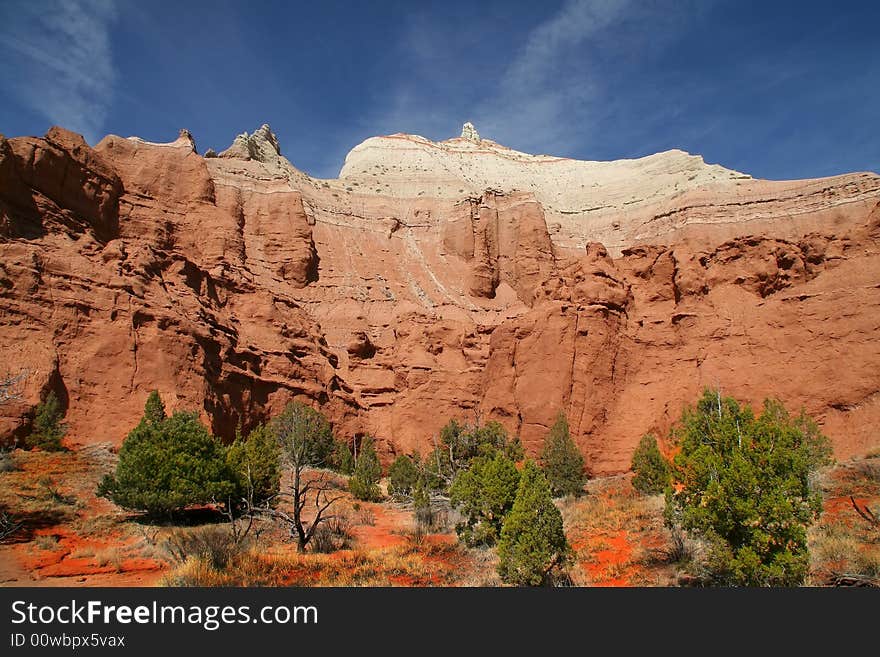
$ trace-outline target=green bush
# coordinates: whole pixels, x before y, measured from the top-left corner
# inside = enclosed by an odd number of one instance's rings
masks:
[[[813,421],[803,413],[792,418],[778,401],[766,400],[761,415],[756,417],[749,406],[741,406],[733,398],[722,398],[718,391],[705,390],[695,409],[685,410],[673,433],[680,447],[672,468],[672,486],[667,491],[666,519],[669,524],[677,523],[707,540],[709,548],[706,564],[709,582],[725,585],[767,586],[793,586],[803,583],[809,568],[807,529],[822,509],[820,495],[810,489],[809,474],[815,468],[830,461],[830,445]]]
[[[523,448],[518,437],[510,438],[502,425],[494,420],[483,425],[477,424],[463,424],[452,418],[440,431],[440,444],[425,460],[423,468],[427,486],[432,490],[442,490],[447,488],[459,472],[468,468],[473,460],[480,456],[493,456],[495,452],[502,451],[511,461],[520,461],[524,456]]]
[[[459,509],[466,519],[455,527],[460,539],[469,546],[482,545],[493,545],[497,542],[505,516],[512,509],[516,496],[520,475],[514,462],[499,450],[492,456],[479,456],[473,459],[469,468],[458,473],[450,488],[450,503]]]
[[[662,493],[671,481],[670,466],[659,450],[656,439],[652,434],[646,434],[642,438],[632,457],[631,468],[634,473],[632,484],[636,491],[644,495],[652,495]]]
[[[244,500],[259,505],[271,500],[278,495],[280,488],[280,450],[276,437],[269,427],[258,425],[245,439],[239,435],[226,451],[226,459],[236,486],[233,496],[234,504]]]
[[[54,391],[50,391],[43,402],[37,405],[31,434],[26,439],[27,446],[31,448],[37,448],[48,451],[60,451],[64,449],[61,441],[66,432],[67,428],[61,421],[64,414],[59,401]]]
[[[149,424],[153,426],[158,426],[167,419],[166,409],[157,390],[151,391],[145,404],[143,419]]]
[[[416,522],[417,530],[420,533],[424,533],[433,527],[435,518],[429,491],[422,477],[419,478],[413,488],[412,496],[413,498],[413,510]]]
[[[399,455],[389,468],[388,474],[389,482],[388,491],[391,496],[400,499],[410,496],[420,476],[419,466],[413,457],[406,455]]]
[[[504,520],[498,545],[498,573],[505,582],[521,586],[552,585],[564,572],[570,561],[572,552],[564,533],[562,516],[552,501],[550,487],[541,469],[533,461],[527,461],[521,475],[513,507]]]
[[[195,413],[177,412],[170,417],[155,424],[145,417],[128,435],[121,446],[115,475],[106,475],[98,487],[98,494],[129,510],[145,512],[154,516],[171,514],[189,506],[214,502],[226,502],[236,491],[236,480],[226,461],[226,452],[222,444],[211,435]]]
[[[367,437],[362,442],[353,474],[349,481],[349,489],[357,499],[368,501],[378,501],[383,497],[377,484],[381,477],[381,466],[371,438]]]
[[[352,475],[354,470],[354,458],[351,449],[346,441],[337,439],[334,443],[334,447],[330,462],[330,467],[335,471],[345,475]]]
[[[584,471],[584,459],[571,437],[565,413],[560,412],[546,440],[541,456],[543,470],[554,496],[577,495],[582,492],[586,479]]]

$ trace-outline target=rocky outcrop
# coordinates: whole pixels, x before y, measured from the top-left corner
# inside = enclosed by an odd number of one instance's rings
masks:
[[[482,141],[479,134],[472,123],[468,122],[465,122],[462,127],[461,138],[473,142],[477,142]]]
[[[122,189],[121,181],[112,168],[78,135],[57,127],[51,129],[43,139],[23,138],[7,140],[0,136],[0,173],[3,177],[3,185],[0,189],[0,201],[3,219],[0,229],[5,237],[38,237],[53,230],[66,230],[74,234],[89,231],[102,240],[112,239],[118,231],[118,204]]]
[[[36,402],[51,388],[63,402],[72,442],[120,441],[138,420],[148,392],[158,388],[170,409],[196,409],[218,435],[230,438],[239,422],[247,430],[296,397],[321,408],[344,438],[373,434],[386,460],[396,453],[428,450],[447,419],[497,419],[522,438],[528,452],[536,454],[559,409],[567,413],[573,434],[594,473],[623,471],[642,433],[664,436],[682,408],[707,385],[752,403],[777,395],[794,411],[801,407],[818,419],[841,457],[875,446],[880,413],[878,318],[880,314],[880,176],[856,173],[818,181],[760,182],[677,151],[624,162],[592,163],[516,153],[472,132],[440,144],[407,134],[371,139],[351,151],[339,180],[313,180],[288,163],[268,125],[240,137],[218,157],[200,157],[188,131],[165,145],[109,135],[93,149],[74,134],[54,128],[43,138],[0,139],[0,356],[9,372],[26,371],[21,401],[0,407],[0,437],[7,442],[26,435]]]
[[[533,300],[535,287],[552,275],[555,268],[555,255],[540,205],[529,195],[518,194],[504,195],[488,190],[478,198],[470,198],[461,203],[458,212],[444,224],[444,245],[448,251],[472,263],[468,284],[469,293],[477,297],[494,298],[499,284],[505,282],[516,291],[521,300],[530,305]]]
[[[244,133],[237,136],[230,147],[219,153],[218,157],[247,160],[252,159],[263,163],[274,162],[281,154],[278,140],[268,124],[264,124],[251,135]]]

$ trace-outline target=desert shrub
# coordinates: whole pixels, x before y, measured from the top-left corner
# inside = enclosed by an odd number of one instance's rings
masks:
[[[63,449],[61,441],[66,432],[67,428],[61,421],[64,414],[59,401],[54,391],[50,391],[43,402],[37,405],[31,434],[26,439],[27,447],[36,448],[48,451],[59,451]]]
[[[672,466],[672,487],[667,489],[666,517],[669,524],[679,524],[708,542],[706,567],[710,583],[726,585],[770,586],[791,586],[803,583],[809,568],[806,530],[821,511],[821,496],[810,489],[809,478],[811,470],[830,461],[830,445],[814,422],[803,413],[792,418],[778,401],[766,400],[761,415],[756,417],[749,406],[741,406],[733,398],[722,398],[719,392],[706,390],[694,409],[685,410],[673,433],[680,448]]]
[[[584,459],[571,437],[565,413],[560,412],[546,439],[541,456],[542,468],[554,496],[577,495],[582,492],[586,479],[584,471]]]
[[[16,517],[9,513],[0,506],[0,544],[7,540],[13,538],[18,531],[23,527],[24,523],[16,519]]]
[[[0,450],[0,473],[13,472],[18,469],[16,461],[11,452],[7,450]]]
[[[390,495],[398,499],[404,498],[411,495],[414,487],[420,476],[419,466],[413,457],[405,455],[399,455],[389,468],[388,474],[389,482],[388,490]]]
[[[115,474],[105,476],[98,488],[98,495],[108,498],[120,507],[153,515],[170,514],[190,506],[214,501],[226,502],[236,490],[235,478],[227,464],[225,450],[220,442],[212,436],[194,413],[176,412],[170,417],[157,423],[145,418],[130,432],[121,446]]]
[[[40,534],[32,541],[36,547],[42,550],[54,550],[58,548],[59,540],[57,535],[53,534]]]
[[[235,484],[233,496],[236,501],[244,500],[257,505],[270,501],[280,492],[280,449],[275,436],[268,427],[260,425],[251,431],[246,439],[238,435],[232,445],[227,449],[226,460]]]
[[[37,482],[46,500],[51,502],[54,505],[72,506],[76,504],[76,497],[72,495],[62,493],[56,482],[52,477],[47,475],[40,478]]]
[[[209,565],[216,570],[223,570],[232,560],[236,556],[240,554],[249,547],[251,541],[247,538],[243,539],[230,530],[226,525],[210,525],[189,529],[174,529],[164,541],[163,546],[173,561],[183,563],[189,559],[198,559]]]
[[[371,438],[366,437],[362,442],[353,474],[349,481],[349,489],[357,499],[368,501],[376,501],[381,499],[382,495],[378,485],[382,473],[380,463]]]
[[[450,503],[459,509],[464,516],[464,520],[456,525],[456,530],[461,541],[470,546],[481,545],[494,545],[499,537],[504,519],[513,506],[517,491],[520,475],[513,461],[499,450],[492,456],[480,456],[475,458],[468,469],[460,471],[456,476],[450,488]]]
[[[641,439],[639,444],[633,454],[631,465],[634,475],[632,484],[636,491],[644,495],[651,495],[662,493],[670,482],[670,466],[659,450],[656,439],[652,434],[646,434]]]
[[[527,461],[521,475],[513,507],[504,520],[498,545],[498,573],[505,582],[521,586],[551,585],[565,580],[566,567],[570,561],[572,552],[565,535],[561,513],[553,503],[549,484],[540,468],[533,461]]]
[[[352,542],[351,523],[349,517],[343,514],[337,514],[326,522],[319,525],[314,534],[310,543],[312,552],[317,553],[329,553],[348,548]]]

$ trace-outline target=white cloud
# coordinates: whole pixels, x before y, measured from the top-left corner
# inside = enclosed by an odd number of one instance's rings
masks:
[[[507,33],[483,23],[434,24],[431,17],[414,20],[400,47],[406,75],[396,79],[365,118],[370,133],[403,131],[417,132],[433,138],[452,137],[465,119],[474,122],[481,135],[517,149],[537,153],[588,156],[592,145],[602,140],[601,132],[626,99],[614,97],[611,88],[621,70],[651,57],[680,36],[692,18],[710,4],[708,0],[681,0],[645,3],[628,0],[567,0],[558,10],[524,32]],[[647,125],[662,121],[673,111],[674,90],[662,90],[667,106],[653,106],[652,114],[639,117]]]
[[[111,28],[117,17],[116,7],[111,0],[67,0],[53,5],[23,4],[10,10],[0,29],[0,49],[6,50],[2,66],[4,76],[21,103],[43,116],[50,122],[81,133],[92,143],[98,138],[113,98],[116,76],[110,40]]]

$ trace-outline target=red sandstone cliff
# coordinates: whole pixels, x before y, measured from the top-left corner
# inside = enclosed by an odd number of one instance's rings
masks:
[[[27,432],[33,407],[48,387],[56,390],[66,407],[72,442],[120,441],[138,420],[148,391],[159,388],[169,408],[197,408],[216,433],[229,438],[239,422],[251,427],[297,396],[323,408],[343,437],[372,432],[386,451],[424,450],[449,417],[499,419],[535,453],[559,409],[563,409],[594,473],[621,471],[644,431],[663,433],[704,385],[757,404],[770,394],[817,417],[842,457],[879,444],[880,406],[880,177],[868,173],[792,182],[757,181],[676,151],[624,163],[589,163],[520,154],[486,140],[457,139],[437,144],[403,134],[370,140],[352,151],[338,180],[313,180],[288,163],[267,126],[240,137],[219,157],[201,157],[189,132],[167,145],[109,136],[92,149],[78,136],[54,127],[44,138],[0,139],[0,368],[28,372],[21,401],[0,408],[0,435],[5,441]]]

